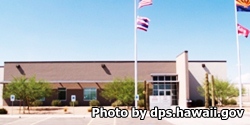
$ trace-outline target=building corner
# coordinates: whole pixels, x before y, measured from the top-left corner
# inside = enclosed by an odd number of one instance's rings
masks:
[[[188,101],[190,97],[189,92],[189,80],[188,59],[188,51],[184,51],[184,52],[177,56],[176,59],[176,73],[178,74],[179,88],[179,92],[178,97],[179,95],[179,101],[178,103],[180,107],[186,108],[187,106],[187,99]]]

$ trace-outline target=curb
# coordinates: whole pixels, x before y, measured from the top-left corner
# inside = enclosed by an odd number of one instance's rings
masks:
[[[91,115],[70,115],[72,114],[68,115],[27,115],[23,114],[25,115],[0,115],[0,118],[19,118],[34,117],[48,117],[63,118],[67,118],[65,117],[69,118],[71,117],[78,118],[91,118]]]

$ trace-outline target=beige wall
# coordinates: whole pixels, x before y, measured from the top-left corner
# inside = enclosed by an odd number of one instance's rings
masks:
[[[84,106],[89,106],[89,101],[84,101],[83,96],[83,92],[85,88],[96,88],[97,90],[97,98],[99,102],[100,100],[101,105],[106,106],[110,106],[112,102],[109,101],[103,98],[100,94],[101,91],[106,83],[54,83],[53,85],[52,83],[53,92],[51,96],[50,97],[46,97],[44,102],[43,103],[44,106],[50,106],[52,101],[56,99],[58,99],[58,93],[57,93],[58,88],[66,88],[66,100],[64,100],[62,101],[62,105],[69,105],[69,104],[71,100],[71,95],[76,95],[76,100],[78,101],[79,105]],[[10,99],[6,99],[3,101],[3,105],[6,106],[11,106],[12,102],[11,104]],[[18,106],[19,105],[19,101],[14,101],[13,104],[14,106]]]
[[[1,84],[2,80],[3,82],[4,72],[4,67],[0,67],[0,103],[0,107],[3,106],[3,84]]]
[[[188,52],[186,51],[182,53],[178,56],[177,55],[176,62],[176,73],[178,74],[179,88],[179,106],[182,107],[187,107],[187,99],[189,99],[189,82],[188,65]]]
[[[211,74],[209,76],[210,79],[213,74],[215,78],[216,77],[220,79],[227,80],[227,69],[226,62],[224,61],[215,61],[211,62],[207,61],[190,61],[189,64],[189,78],[190,88],[190,96],[191,100],[195,100],[200,99],[204,100],[204,97],[200,96],[200,95],[197,90],[197,87],[202,85],[205,79],[205,74],[207,73]],[[202,67],[202,64],[205,64],[205,67]]]
[[[245,90],[245,94],[242,95],[242,100],[244,106],[245,103],[248,107],[250,104],[250,84],[248,83],[244,83],[246,84],[242,84],[242,86]],[[239,87],[239,85],[237,84],[234,85],[237,87]]]
[[[250,106],[250,83],[243,83],[242,85],[242,89],[243,87],[245,89],[245,93],[243,94],[242,95],[242,105],[245,106]],[[238,88],[239,88],[239,84],[238,83],[234,83],[234,86]],[[236,97],[236,100],[239,104],[239,99],[240,98]]]

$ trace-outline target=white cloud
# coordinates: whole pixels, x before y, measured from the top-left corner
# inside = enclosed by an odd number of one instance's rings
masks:
[[[244,83],[250,83],[250,73],[245,73],[247,74],[242,74],[241,77],[241,82]],[[237,77],[231,82],[236,83],[238,83],[239,79],[239,77]]]

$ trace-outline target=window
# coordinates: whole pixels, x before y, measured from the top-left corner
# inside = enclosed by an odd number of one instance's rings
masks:
[[[162,84],[159,84],[159,89],[164,89],[164,83],[160,83]]]
[[[176,89],[176,84],[172,83],[172,89]]]
[[[165,89],[171,89],[171,85],[168,83],[165,84]]]
[[[165,95],[171,96],[171,92],[169,91],[164,91],[167,93]]]
[[[177,90],[172,90],[172,95],[177,95]]]
[[[45,101],[45,97],[44,97],[40,99],[38,100],[40,101]]]
[[[157,76],[153,76],[153,80],[156,81],[158,80]]]
[[[158,89],[158,84],[157,83],[153,83],[153,89]]]
[[[177,81],[177,76],[173,75],[169,76],[161,75],[163,76],[151,76],[153,77],[153,81]]]
[[[164,95],[164,91],[159,91],[159,95]]]
[[[84,96],[84,101],[88,101],[97,99],[97,92],[96,88],[85,88],[83,92]]]
[[[159,81],[164,81],[164,76],[159,76],[159,80],[158,78]]]
[[[165,76],[165,80],[168,81],[172,80],[171,79],[171,77],[169,76]]]
[[[153,91],[153,95],[158,95],[158,89],[154,89]]]
[[[66,99],[66,88],[58,88],[58,100],[60,100],[65,101]]]
[[[177,80],[177,76],[172,76],[172,79],[170,80],[175,81]]]

